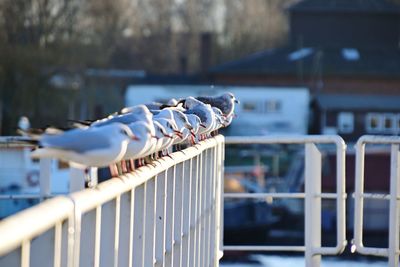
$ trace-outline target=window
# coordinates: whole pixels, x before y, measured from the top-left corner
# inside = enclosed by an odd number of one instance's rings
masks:
[[[368,113],[366,117],[366,131],[371,133],[382,132],[383,127],[382,122],[383,117],[381,114],[375,113]]]
[[[383,128],[385,132],[390,133],[394,133],[396,130],[396,116],[393,114],[392,114],[386,113],[388,114],[383,114]]]
[[[337,119],[337,123],[338,131],[341,133],[352,133],[354,130],[354,117],[353,113],[349,112],[340,112],[338,115]]]
[[[245,112],[256,112],[257,110],[257,103],[255,102],[243,102],[242,109]]]
[[[281,102],[278,100],[267,100],[265,103],[265,113],[272,113],[281,111]]]

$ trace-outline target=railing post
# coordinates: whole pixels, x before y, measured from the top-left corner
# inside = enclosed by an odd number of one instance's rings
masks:
[[[163,170],[156,178],[156,208],[155,212],[156,216],[155,229],[155,238],[156,242],[155,247],[155,256],[156,266],[162,266],[164,262],[165,258],[165,233],[166,211],[166,184],[167,172]]]
[[[176,165],[175,180],[175,184],[174,188],[175,192],[174,197],[174,215],[173,238],[173,248],[172,246],[173,254],[173,266],[177,267],[181,266],[181,257],[182,249],[181,251],[182,239],[182,208],[183,186],[183,178],[185,170],[184,167],[184,162],[183,162]]]
[[[132,262],[133,262],[132,266],[138,267],[143,266],[143,259],[144,255],[143,246],[143,232],[144,228],[145,204],[145,184],[141,184],[135,188],[134,199],[134,212],[133,231]]]
[[[305,259],[307,267],[316,267],[320,266],[321,260],[321,255],[314,254],[316,248],[321,248],[321,200],[320,196],[321,192],[321,154],[316,145],[312,143],[306,143],[305,148],[305,221]]]
[[[191,194],[192,166],[193,158],[192,158],[185,161],[183,186],[183,197],[182,201],[183,205],[182,211],[183,209],[182,220],[183,218],[182,225],[182,249],[181,256],[182,254],[181,265],[184,266],[189,266],[189,253],[191,252],[189,249],[189,244],[190,222],[190,215],[191,209],[190,204]]]
[[[223,210],[224,206],[224,172],[225,150],[225,146],[222,142],[220,145],[219,158],[218,163],[219,161],[219,168],[218,166],[219,176],[218,175],[219,183],[219,204],[218,202],[219,208],[218,210],[219,214],[218,228],[219,234],[219,252],[218,259],[221,255],[222,258],[223,250],[223,242],[224,234],[223,230],[224,224],[224,214]]]
[[[106,203],[102,205],[101,214],[100,218],[96,218],[101,220],[100,233],[100,240],[95,242],[100,242],[100,266],[115,266],[115,253],[116,239],[116,222],[117,217],[119,223],[119,219],[117,215],[117,208],[119,208],[119,200],[115,200]],[[85,255],[81,255],[81,257],[85,257]]]
[[[174,190],[175,184],[175,172],[176,164],[168,169],[167,173],[166,182],[166,211],[165,234],[165,259],[164,266],[172,266],[173,260],[173,245],[174,213],[174,200],[175,188]]]
[[[82,216],[82,221],[81,226],[82,230],[81,235],[81,246],[80,261],[79,259],[80,266],[92,265],[95,267],[99,267],[100,251],[100,235],[101,229],[100,231],[101,223],[101,207],[99,207],[94,210],[87,213]]]
[[[202,199],[202,205],[200,221],[201,223],[201,244],[200,257],[201,261],[200,262],[200,266],[207,266],[207,253],[206,253],[208,249],[207,244],[208,241],[207,236],[207,228],[208,230],[207,220],[208,216],[207,215],[207,204],[209,192],[209,168],[210,170],[209,161],[209,150],[205,150],[202,154],[203,154],[203,159],[202,163],[203,167],[203,175],[202,182],[203,180]]]
[[[203,267],[202,262],[203,260],[201,256],[203,240],[202,239],[203,232],[202,227],[203,227],[201,219],[203,210],[202,209],[202,204],[204,197],[204,163],[203,158],[204,154],[202,152],[199,156],[199,166],[198,170],[199,174],[198,185],[198,195],[197,202],[196,227],[196,250],[195,255],[196,253],[196,261],[194,266]]]
[[[192,159],[191,180],[191,185],[190,183],[191,189],[190,210],[189,225],[190,223],[189,240],[189,251],[191,251],[189,258],[189,262],[188,266],[195,266],[196,260],[196,251],[198,243],[197,240],[197,235],[198,229],[196,228],[197,220],[196,221],[198,211],[197,206],[199,191],[198,183],[199,177],[199,156]]]
[[[355,182],[354,205],[354,230],[353,228],[354,234],[354,243],[351,249],[354,253],[356,249],[361,249],[363,245],[362,243],[363,221],[363,212],[364,200],[362,196],[364,192],[364,162],[365,144],[358,141],[356,145],[356,149]]]
[[[144,266],[153,266],[154,262],[154,254],[155,250],[154,246],[155,239],[154,241],[155,235],[154,233],[155,229],[155,203],[156,181],[156,176],[146,182],[146,187],[145,200],[144,198],[146,208],[145,212],[144,235]]]
[[[121,195],[120,200],[120,221],[119,232],[118,259],[118,266],[121,267],[131,266],[129,262],[130,254],[131,238],[130,240],[131,234],[131,216],[133,217],[131,208],[132,208],[131,202],[134,200],[131,197],[132,191],[128,191],[128,192]]]
[[[399,257],[398,253],[399,249],[399,220],[400,212],[399,208],[400,176],[400,165],[399,144],[391,145],[391,162],[390,185],[390,193],[389,228],[389,249],[388,254],[390,267],[397,267],[399,264]]]

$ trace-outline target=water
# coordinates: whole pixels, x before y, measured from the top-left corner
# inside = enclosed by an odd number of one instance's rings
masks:
[[[305,266],[305,262],[304,257],[298,256],[299,257],[291,256],[281,256],[259,255],[252,255],[248,258],[253,262],[249,263],[231,263],[223,262],[219,265],[222,267],[292,267]],[[344,260],[337,258],[324,258],[323,256],[321,266],[324,267],[372,267],[383,267],[388,265],[387,261],[381,260],[382,261],[361,259],[356,261]]]

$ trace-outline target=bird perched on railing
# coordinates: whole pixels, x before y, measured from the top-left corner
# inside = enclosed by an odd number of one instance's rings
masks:
[[[156,142],[157,138],[155,135],[155,131],[153,123],[147,123],[143,121],[137,121],[127,125],[137,138],[141,141],[137,142],[132,141],[128,143],[127,149],[122,161],[121,162],[121,166],[124,172],[128,172],[128,166],[130,171],[133,171],[135,167],[134,160],[142,158],[149,149],[151,149],[152,145]]]
[[[120,161],[126,153],[129,141],[139,142],[139,138],[133,134],[130,128],[124,124],[116,123],[100,127],[91,127],[84,129],[74,129],[66,131],[60,131],[57,133],[52,133],[46,132],[39,136],[34,137],[29,141],[37,145],[30,155],[34,158],[54,158],[69,162],[70,165],[76,168],[83,169],[90,167],[105,167]]]
[[[232,93],[228,92],[226,92],[221,95],[217,96],[202,96],[194,97],[198,100],[205,104],[208,104],[221,110],[223,114],[227,117],[232,115],[234,112],[235,104],[238,104],[239,102]],[[186,98],[181,100],[177,103],[182,103],[184,104],[187,99],[188,98]]]
[[[38,158],[51,157],[69,162],[71,166],[79,168],[110,166],[112,176],[118,175],[118,170],[114,164],[121,161],[122,172],[131,171],[138,165],[143,164],[144,158],[154,160],[161,156],[168,155],[172,151],[179,150],[187,145],[192,145],[199,141],[218,133],[218,129],[228,126],[234,117],[234,110],[237,100],[232,93],[225,93],[215,97],[187,97],[178,101],[172,98],[167,104],[154,103],[127,107],[102,119],[91,121],[73,121],[75,129],[67,129],[48,128],[40,130],[27,130],[22,132],[29,135],[28,142],[37,144],[37,148],[32,152],[32,157]]]

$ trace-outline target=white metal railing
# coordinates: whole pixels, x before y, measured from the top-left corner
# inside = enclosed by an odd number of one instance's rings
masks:
[[[399,265],[399,241],[400,211],[400,153],[399,149],[400,143],[400,137],[396,136],[370,136],[366,135],[361,137],[356,144],[356,168],[355,187],[354,232],[354,236],[352,250],[361,254],[388,257],[389,266],[394,267]],[[365,193],[364,190],[365,148],[366,144],[374,144],[391,145],[390,179],[390,194]],[[388,248],[366,247],[363,244],[363,228],[364,200],[366,198],[370,199],[389,200],[389,224],[388,239],[389,241]]]
[[[309,135],[307,136],[281,136],[227,137],[225,141],[228,144],[305,144],[305,193],[225,193],[223,198],[296,198],[305,199],[305,246],[223,246],[223,250],[274,251],[290,251],[305,252],[306,266],[320,266],[321,255],[336,255],[341,253],[344,249],[346,245],[345,216],[345,202],[346,198],[345,187],[345,158],[346,146],[342,138],[338,136],[328,136],[330,135],[316,136]],[[336,145],[336,167],[337,171],[336,184],[336,193],[321,193],[321,168],[322,156],[317,144],[332,144]],[[321,198],[336,199],[336,221],[337,243],[335,247],[321,247]]]
[[[102,183],[92,189],[88,189],[65,196],[58,196],[8,218],[0,222],[0,266],[41,266],[66,266],[70,267],[85,266],[217,266],[222,254],[222,210],[221,206],[223,185],[222,181],[223,167],[224,137],[216,136],[186,149],[154,162],[154,166],[147,165],[133,172]]]

